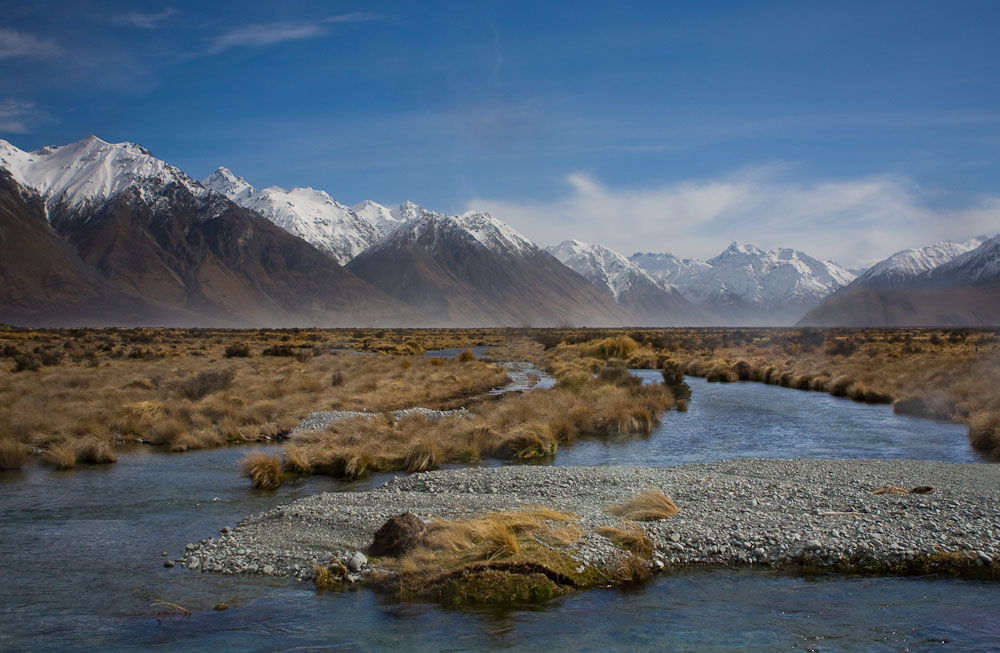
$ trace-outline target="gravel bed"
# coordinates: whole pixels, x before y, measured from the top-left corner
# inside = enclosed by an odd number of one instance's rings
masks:
[[[401,476],[372,491],[318,494],[246,519],[212,538],[190,544],[178,563],[191,569],[228,573],[253,573],[309,579],[314,564],[327,564],[334,556],[352,567],[354,581],[370,566],[354,555],[368,546],[375,531],[391,516],[408,510],[424,520],[466,518],[489,512],[541,505],[578,514],[585,534],[572,553],[584,565],[605,565],[621,554],[607,539],[592,532],[597,526],[621,523],[604,510],[648,488],[660,488],[677,503],[682,513],[670,519],[642,524],[656,546],[652,565],[659,568],[691,564],[788,566],[808,558],[813,566],[833,568],[846,559],[893,564],[940,552],[971,552],[982,566],[1000,558],[1000,474],[999,465],[887,460],[799,460],[733,459],[665,468],[631,467],[536,467],[468,468]],[[936,490],[928,494],[870,494],[889,484],[905,488],[930,485]]]
[[[314,412],[306,416],[288,435],[292,436],[301,431],[321,430],[336,422],[354,418],[370,418],[386,414],[363,411],[349,411],[327,410]],[[428,419],[434,420],[449,416],[461,416],[468,415],[468,411],[464,408],[449,410],[433,410],[422,407],[415,407],[390,412],[393,418],[397,420],[412,415],[420,415]]]

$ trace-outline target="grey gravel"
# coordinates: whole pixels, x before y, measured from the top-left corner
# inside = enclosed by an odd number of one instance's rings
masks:
[[[314,564],[327,565],[334,557],[353,571],[369,572],[373,567],[355,555],[366,549],[377,529],[391,516],[408,510],[424,520],[467,518],[498,510],[515,510],[538,504],[578,515],[585,534],[571,553],[583,565],[606,565],[622,554],[604,537],[593,532],[596,527],[621,523],[604,509],[632,497],[645,488],[660,488],[677,503],[682,513],[665,521],[641,523],[655,544],[654,568],[687,564],[772,565],[790,564],[805,552],[821,568],[849,558],[896,563],[933,551],[973,553],[981,564],[990,564],[1000,553],[1000,465],[887,460],[787,460],[735,459],[665,468],[609,467],[536,467],[468,468],[400,476],[372,491],[319,494],[252,516],[187,550],[181,560],[188,569],[311,578]],[[933,494],[871,495],[872,491],[890,484],[902,487],[935,486]]]
[[[308,415],[300,421],[299,425],[290,432],[288,436],[293,436],[299,432],[324,429],[334,423],[352,418],[371,418],[384,415],[386,413],[381,413],[362,411],[351,411],[327,410],[314,412]],[[395,421],[410,416],[419,415],[430,420],[435,420],[449,416],[468,416],[468,411],[464,408],[452,410],[433,410],[422,407],[415,407],[393,411],[390,413]]]

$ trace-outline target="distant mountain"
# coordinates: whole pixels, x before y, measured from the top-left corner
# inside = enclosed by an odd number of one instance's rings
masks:
[[[977,237],[961,243],[946,241],[939,242],[926,247],[899,251],[868,269],[865,273],[858,277],[857,283],[868,288],[889,288],[898,287],[961,255],[977,248],[986,241],[986,237]]]
[[[761,249],[750,245],[733,242],[724,252],[708,261],[681,259],[671,254],[637,253],[628,259],[654,277],[675,287],[685,298],[715,315],[718,323],[748,325],[791,325],[833,291],[851,282],[855,278],[852,273],[831,261],[821,261],[799,251],[785,248],[774,250]]]
[[[629,322],[630,316],[585,279],[510,227],[485,213],[469,212],[450,217],[408,203],[394,217],[405,221],[384,239],[349,262],[347,269],[385,292],[444,323],[455,326],[516,325],[552,326],[562,324],[587,325],[622,325]]]
[[[342,265],[383,237],[384,233],[374,222],[358,215],[355,211],[331,198],[325,191],[299,187],[287,190],[274,186],[258,190],[226,168],[222,166],[202,182],[205,187],[225,195],[242,207],[255,211],[280,227],[310,243],[332,256]]]
[[[28,153],[0,140],[0,167],[9,175],[6,199],[11,209],[2,214],[2,230],[15,229],[25,249],[52,253],[52,269],[43,273],[26,257],[6,258],[0,267],[10,279],[58,278],[66,289],[78,288],[83,296],[99,296],[109,312],[99,316],[101,324],[117,324],[126,318],[149,324],[271,325],[351,325],[370,322],[393,323],[421,322],[421,316],[351,275],[326,254],[218,193],[212,192],[176,168],[152,156],[148,150],[131,143],[110,144],[92,136],[76,143]],[[42,294],[44,287],[31,288],[22,284],[24,298],[4,297],[3,310],[21,314],[35,305],[38,320],[73,319],[76,309],[69,303],[62,312]]]
[[[657,280],[621,254],[601,245],[592,245],[576,240],[568,240],[545,249],[567,266],[579,273],[600,290],[610,296],[635,318],[635,325],[661,326],[701,325],[710,323],[710,318],[702,311],[683,298],[679,292],[668,284]]]
[[[962,243],[940,243],[924,248],[900,252],[879,263],[849,286],[837,292],[805,316],[799,324],[806,326],[992,326],[1000,324],[1000,235],[989,238],[978,238]],[[979,243],[973,250],[966,249],[974,243]]]

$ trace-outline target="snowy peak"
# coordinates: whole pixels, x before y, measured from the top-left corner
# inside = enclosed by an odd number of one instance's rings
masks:
[[[583,276],[600,289],[618,300],[622,293],[635,287],[641,280],[653,286],[666,290],[670,288],[655,279],[621,254],[604,246],[597,244],[592,245],[575,239],[571,239],[545,249],[563,263]]]
[[[412,216],[384,240],[397,245],[406,241],[419,241],[435,248],[439,241],[448,243],[451,238],[458,237],[494,252],[507,255],[524,255],[538,251],[537,246],[531,241],[508,225],[483,212],[471,211],[455,216],[449,216],[424,209],[412,203],[402,205],[396,215]]]
[[[203,185],[210,190],[217,192],[227,197],[231,200],[238,203],[255,192],[254,187],[249,184],[244,178],[238,177],[226,167],[221,166],[211,175],[202,181]]]
[[[859,278],[859,283],[868,287],[890,287],[899,285],[925,274],[960,256],[976,249],[987,241],[987,237],[976,237],[964,242],[941,241],[926,247],[902,250],[873,266]]]
[[[303,239],[343,264],[370,246],[382,237],[382,232],[365,219],[361,218],[348,207],[335,200],[324,191],[306,187],[298,187],[288,190],[275,186],[258,190],[226,168],[221,167],[203,182],[206,187],[224,195],[245,208],[255,211],[286,231]]]
[[[965,246],[975,241],[983,241],[978,247],[957,256],[931,271],[928,275],[933,279],[954,282],[983,282],[1000,280],[1000,234],[988,239],[978,238],[959,244]]]
[[[370,200],[365,200],[351,207],[351,210],[374,227],[381,233],[387,235],[396,229],[402,222],[394,217],[392,212],[389,208]]]
[[[854,280],[855,275],[832,261],[821,261],[797,250],[786,248],[772,250],[734,241],[719,255],[707,261],[679,258],[670,254],[636,253],[630,259],[653,276],[676,287],[686,298],[699,305],[715,307],[725,318],[726,311],[739,311],[739,315],[727,316],[739,323],[777,323],[796,319],[809,307],[818,303],[829,294]],[[773,310],[784,311],[787,315],[776,315]]]
[[[0,162],[21,185],[36,191],[43,197],[49,209],[61,204],[75,209],[84,203],[106,200],[128,189],[137,189],[145,201],[150,202],[163,187],[173,183],[182,185],[198,197],[204,195],[205,190],[200,184],[178,169],[155,157],[146,149],[134,143],[108,143],[95,136],[89,136],[83,140],[63,146],[48,146],[31,153],[24,152],[5,141],[0,141]]]

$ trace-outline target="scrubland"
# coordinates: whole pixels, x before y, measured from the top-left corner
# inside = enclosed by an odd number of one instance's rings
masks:
[[[504,369],[477,360],[463,362],[424,358],[422,346],[405,337],[375,346],[346,332],[300,332],[113,329],[41,331],[2,329],[0,333],[0,469],[18,469],[33,452],[57,468],[68,469],[79,463],[114,463],[116,447],[133,442],[156,444],[178,451],[281,438],[309,412],[324,409],[386,411],[414,406],[432,406],[479,394],[508,381]]]
[[[373,412],[375,417],[338,422],[325,430],[300,433],[285,445],[277,462],[279,475],[313,473],[352,477],[376,470],[425,470],[452,462],[473,462],[485,457],[520,459],[546,457],[576,438],[616,433],[648,433],[667,408],[685,409],[688,395],[683,372],[717,381],[753,380],[872,402],[892,403],[897,412],[967,424],[972,446],[1000,457],[1000,339],[996,330],[874,329],[448,329],[260,330],[88,329],[34,330],[0,326],[0,469],[17,469],[34,455],[59,468],[114,462],[119,446],[140,441],[177,451],[284,438],[309,412],[330,409]],[[486,361],[527,360],[557,378],[556,387],[485,400],[482,394],[507,382],[505,370]],[[418,416],[394,420],[388,411],[416,406],[435,408],[468,407],[468,414],[429,421]],[[488,347],[482,361],[469,354],[453,361],[423,357],[428,349]],[[664,369],[665,385],[641,387],[624,370],[634,368]],[[273,483],[274,460],[257,462],[272,472],[260,484]],[[253,477],[255,466],[247,460],[244,471]]]

